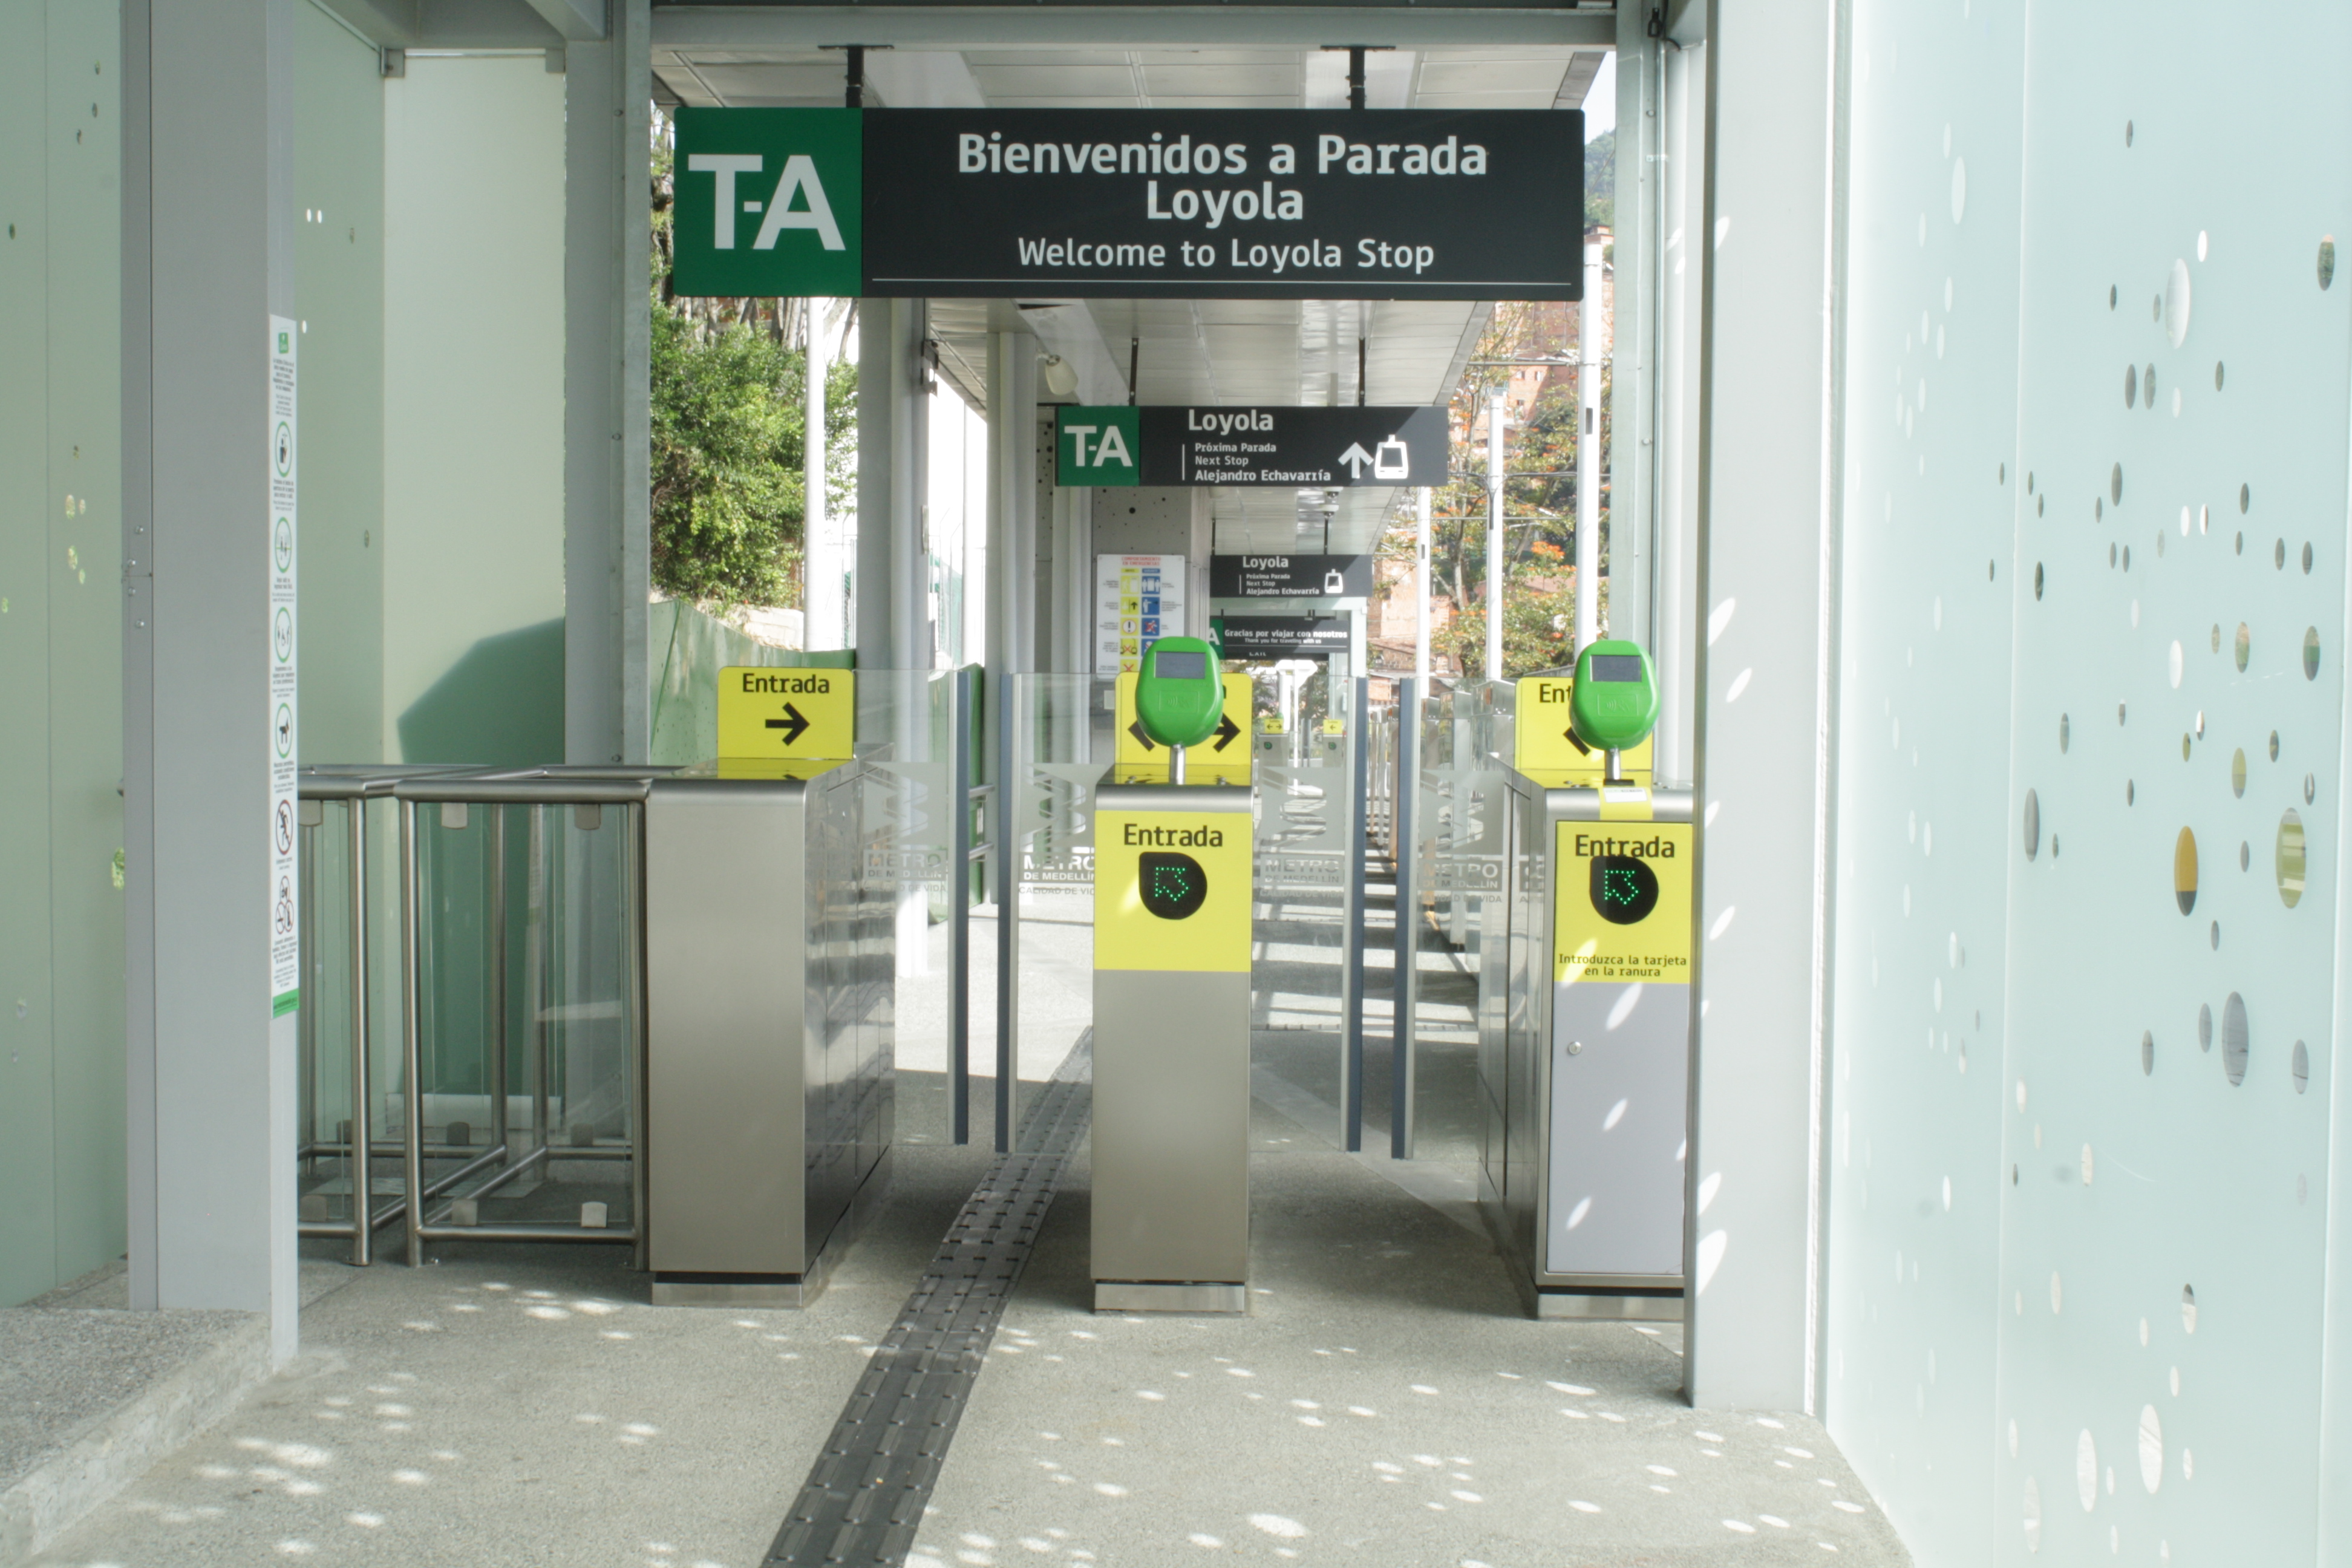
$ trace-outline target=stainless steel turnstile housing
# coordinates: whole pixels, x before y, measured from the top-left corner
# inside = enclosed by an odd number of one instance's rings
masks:
[[[1222,864],[1212,879],[1213,899],[1198,916],[1202,929],[1220,921],[1238,958],[1238,968],[1206,970],[1173,951],[1193,934],[1166,936],[1167,968],[1124,967],[1105,956],[1107,916],[1098,900],[1094,995],[1091,1257],[1097,1311],[1246,1312],[1250,1232],[1249,1167],[1251,975],[1248,968],[1253,790],[1104,784],[1096,795],[1097,900],[1123,876],[1131,887],[1137,860],[1105,842],[1106,824],[1126,812],[1223,825],[1237,846],[1241,875],[1227,885]]]
[[[1556,823],[1596,820],[1601,798],[1594,789],[1555,789],[1505,768],[1506,836],[1503,891],[1483,900],[1478,1026],[1483,1123],[1479,1206],[1531,1312],[1541,1318],[1682,1319],[1689,1021],[1687,986],[1627,1002],[1622,986],[1570,986],[1564,1005],[1554,984],[1552,855]],[[1654,793],[1656,821],[1689,823],[1689,791]],[[1618,1017],[1554,1017],[1557,1006],[1588,1009],[1596,1002]],[[1605,1197],[1583,1215],[1575,1206],[1591,1194]],[[1570,1057],[1569,1043],[1595,1042]]]
[[[893,1112],[896,857],[881,778],[864,763],[845,763],[804,779],[737,779],[697,769],[654,783],[646,805],[646,928],[650,1267],[654,1303],[800,1305],[811,1299],[888,1183]]]

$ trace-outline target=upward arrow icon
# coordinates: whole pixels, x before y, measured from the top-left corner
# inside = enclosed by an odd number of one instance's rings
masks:
[[[1373,464],[1375,460],[1372,454],[1365,450],[1360,441],[1352,444],[1339,456],[1338,462],[1349,466],[1351,479],[1360,479],[1365,466]]]

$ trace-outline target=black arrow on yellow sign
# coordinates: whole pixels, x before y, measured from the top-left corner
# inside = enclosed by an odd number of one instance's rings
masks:
[[[784,710],[785,717],[782,719],[772,719],[765,721],[765,728],[783,731],[782,742],[787,748],[795,743],[809,726],[810,721],[797,710],[793,705],[787,703]]]
[[[1128,731],[1148,752],[1157,749],[1155,743],[1151,739],[1139,718],[1130,724]]]
[[[1221,752],[1242,732],[1230,715],[1222,715],[1213,751]]]

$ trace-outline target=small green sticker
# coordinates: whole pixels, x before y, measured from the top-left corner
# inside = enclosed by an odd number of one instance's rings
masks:
[[[276,996],[273,1002],[273,1017],[283,1016],[297,1010],[299,1004],[299,990],[290,990]]]

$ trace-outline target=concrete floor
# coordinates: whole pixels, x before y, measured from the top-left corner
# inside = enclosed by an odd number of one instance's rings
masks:
[[[1100,1317],[1087,1310],[1085,1165],[1073,1172],[962,1424],[910,1568],[1055,1560],[1123,1564],[1247,1558],[1392,1565],[1807,1563],[1907,1563],[1907,1555],[1817,1424],[1801,1416],[1695,1413],[1681,1403],[1678,1328],[1538,1323],[1524,1317],[1499,1260],[1482,1238],[1259,1100],[1255,1120],[1252,1313],[1245,1319]]]
[[[1411,1566],[1816,1562],[1906,1563],[1889,1528],[1812,1421],[1691,1412],[1681,1405],[1675,1330],[1530,1322],[1482,1237],[1260,1100],[1255,1121],[1253,1314],[1237,1320],[1098,1317],[1087,1310],[1086,1163],[1065,1185],[956,1440],[912,1565],[1044,1561],[1151,1564],[1219,1556]],[[383,1263],[307,1307],[302,1360],[36,1561],[47,1565],[245,1565],[291,1558],[358,1564],[543,1563],[755,1568],[863,1364],[988,1156],[935,1145],[901,1148],[893,1198],[805,1312],[648,1308],[643,1280],[604,1249],[453,1245],[425,1269]]]
[[[1235,1558],[1429,1568],[1909,1561],[1818,1424],[1799,1415],[1691,1412],[1681,1403],[1678,1327],[1532,1322],[1475,1215],[1475,1053],[1462,962],[1432,942],[1423,953],[1423,1147],[1410,1165],[1338,1149],[1337,905],[1307,898],[1261,921],[1254,1115],[1252,1312],[1239,1319],[1097,1316],[1089,1310],[1087,1162],[1074,1163],[957,1434],[910,1568],[1042,1562],[1144,1565]],[[302,1559],[349,1564],[646,1564],[653,1568],[756,1568],[865,1363],[991,1156],[947,1144],[943,1035],[921,980],[902,989],[897,1186],[816,1304],[803,1311],[654,1308],[618,1249],[448,1245],[422,1270],[385,1262],[305,1308],[303,1358],[36,1561],[53,1565],[194,1568]],[[1065,896],[1024,912],[1023,1079],[1047,1078],[1089,1016],[1083,905]],[[992,1017],[992,922],[975,921],[975,1034]],[[1367,1072],[1368,1143],[1385,1150],[1386,1075]],[[1386,973],[1368,984],[1371,1035],[1384,1043]],[[971,1125],[985,1145],[994,1086],[977,1081]]]

